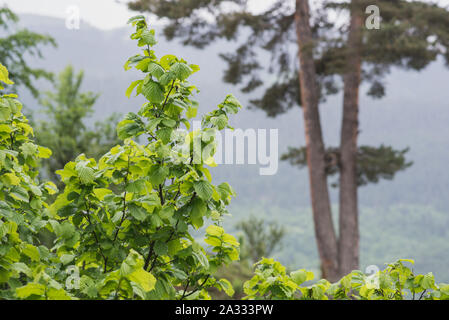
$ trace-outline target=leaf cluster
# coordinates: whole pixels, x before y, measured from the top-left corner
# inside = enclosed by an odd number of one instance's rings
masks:
[[[413,260],[407,259],[401,259],[393,263],[388,264],[385,269],[369,275],[357,270],[345,276],[335,283],[331,283],[323,279],[311,284],[310,283],[314,278],[314,273],[303,269],[287,273],[285,267],[275,260],[265,258],[257,263],[254,277],[245,283],[244,290],[247,296],[243,299],[305,300],[428,300],[449,300],[449,284],[436,284],[433,273],[424,274],[416,274],[405,263],[415,264]]]

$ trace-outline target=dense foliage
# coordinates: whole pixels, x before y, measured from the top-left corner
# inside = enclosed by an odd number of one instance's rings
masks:
[[[449,299],[449,284],[436,285],[433,274],[429,273],[425,275],[416,275],[404,262],[414,263],[413,260],[402,259],[388,265],[385,270],[370,275],[366,275],[360,271],[354,271],[343,277],[340,281],[333,283],[323,279],[309,286],[301,286],[306,282],[314,279],[314,273],[303,269],[287,274],[285,267],[272,259],[262,259],[256,266],[255,275],[252,279],[245,283],[244,288],[246,295],[246,299],[275,299],[290,300],[294,299],[317,300],[337,299],[342,300],[350,299],[365,300],[402,300],[406,299],[419,300]]]
[[[0,298],[26,298],[32,293],[39,293],[49,298],[58,298],[65,297],[60,285],[53,279],[58,265],[51,262],[56,258],[49,249],[39,244],[38,232],[49,223],[49,217],[48,205],[45,201],[48,196],[57,192],[56,186],[52,182],[40,183],[37,179],[38,172],[36,167],[40,158],[48,158],[51,154],[50,150],[34,144],[32,139],[33,131],[26,118],[21,112],[22,106],[15,95],[10,94],[0,96],[0,168],[1,172],[0,193]],[[0,90],[2,90],[1,82],[10,85],[14,83],[9,79],[7,69],[0,63]],[[48,290],[42,289],[48,286]]]
[[[214,286],[232,295],[232,288],[227,280],[213,278],[214,270],[223,264],[239,259],[238,242],[218,225],[234,192],[228,184],[211,185],[211,176],[205,164],[214,165],[213,159],[215,130],[227,127],[227,113],[236,113],[241,106],[234,97],[228,95],[219,108],[203,117],[203,130],[186,134],[178,130],[182,124],[190,126],[184,114],[189,117],[195,116],[197,105],[190,97],[196,88],[185,80],[198,68],[172,55],[167,55],[158,60],[151,48],[155,43],[153,30],[148,30],[145,20],[141,16],[130,20],[137,28],[132,38],[138,40],[139,47],[144,47],[143,54],[134,56],[126,63],[125,68],[135,67],[145,73],[145,79],[134,82],[127,92],[128,96],[134,88],[148,99],[138,114],[129,114],[117,127],[119,137],[125,139],[124,143],[113,148],[97,162],[82,154],[58,172],[65,184],[64,191],[45,212],[47,219],[38,226],[47,228],[56,235],[52,264],[41,267],[41,272],[54,268],[50,284],[40,276],[30,281],[10,282],[10,276],[3,279],[11,297],[15,291],[18,298],[51,298],[47,290],[55,288],[61,296],[77,298],[183,298],[208,297],[206,288]],[[80,290],[65,292],[57,281],[69,264],[79,267]],[[217,221],[206,229],[206,242],[212,250],[206,251],[189,232],[202,226],[206,217]],[[29,200],[27,190],[16,186],[19,182],[13,173],[4,176],[13,187],[14,193],[21,201]],[[131,140],[144,134],[148,137],[145,146]],[[26,145],[25,156],[34,155],[39,149]],[[199,143],[203,150],[210,150],[199,154],[192,149]],[[5,272],[10,272],[14,259],[5,263]],[[37,248],[32,247],[35,261],[41,261]],[[17,235],[13,229],[5,231],[5,235]],[[188,146],[188,152],[181,152],[183,146]],[[41,211],[33,211],[39,220]],[[14,275],[20,276],[21,268]],[[5,82],[11,83],[5,75]],[[25,269],[26,263],[19,266]],[[18,289],[19,284],[26,284]]]
[[[130,113],[118,124],[117,131],[123,143],[113,147],[97,161],[82,154],[57,172],[65,187],[52,204],[48,203],[49,195],[58,192],[54,183],[38,181],[39,159],[51,157],[51,151],[34,143],[33,130],[23,114],[16,95],[4,94],[0,98],[0,298],[7,299],[208,299],[212,287],[232,296],[234,291],[229,281],[214,277],[217,269],[239,259],[239,242],[221,228],[221,220],[235,192],[228,184],[213,185],[211,175],[206,166],[214,166],[215,132],[228,127],[228,114],[237,113],[241,105],[232,95],[228,95],[217,109],[204,115],[201,130],[191,131],[188,119],[196,116],[198,105],[191,97],[197,88],[187,82],[187,78],[200,68],[170,54],[158,59],[151,47],[156,44],[153,30],[149,30],[144,17],[138,16],[129,20],[137,29],[130,38],[137,40],[144,53],[131,57],[125,65],[126,69],[133,67],[145,73],[144,79],[135,81],[126,92],[130,96],[134,89],[148,100],[137,113]],[[360,272],[353,272],[334,284],[321,280],[309,287],[299,286],[313,278],[312,272],[301,270],[287,274],[285,267],[271,259],[262,259],[256,266],[255,276],[244,285],[246,299],[292,299],[296,298],[333,299],[400,299],[420,294],[419,299],[449,299],[449,285],[435,285],[432,274],[416,275],[399,260],[377,275],[380,283],[373,283]],[[49,248],[42,244],[38,235],[44,229],[56,235],[53,247]],[[208,220],[203,247],[193,236],[193,231],[202,227]],[[8,85],[12,84],[6,68],[0,64],[0,81]],[[183,124],[187,130],[179,130]]]

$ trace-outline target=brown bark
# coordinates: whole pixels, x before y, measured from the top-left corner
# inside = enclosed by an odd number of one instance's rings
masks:
[[[338,252],[337,241],[332,219],[332,215],[325,169],[325,150],[323,140],[318,106],[319,100],[318,86],[313,55],[313,39],[309,20],[310,18],[308,0],[297,0],[295,18],[298,46],[299,46],[298,55],[300,63],[299,78],[300,76],[300,86],[305,128],[305,133],[310,187],[315,233],[319,255],[321,260],[322,276],[330,281],[334,281],[338,280],[339,273],[338,266]]]
[[[344,83],[343,114],[341,133],[340,154],[340,181],[339,186],[340,190],[339,201],[339,241],[338,245],[339,259],[339,272],[341,276],[359,268],[359,239],[357,185],[357,153],[359,94],[359,89],[361,74],[361,54],[362,40],[361,36],[363,19],[360,2],[360,0],[352,0],[351,5],[351,14],[350,27],[347,44],[346,69],[343,79]]]

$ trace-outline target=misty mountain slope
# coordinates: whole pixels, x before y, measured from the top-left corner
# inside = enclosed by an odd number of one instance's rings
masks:
[[[449,185],[449,174],[445,169],[445,163],[449,158],[449,125],[449,92],[446,85],[449,73],[441,63],[435,63],[422,73],[395,71],[387,79],[387,98],[374,101],[362,95],[360,118],[361,128],[360,143],[370,145],[391,144],[398,148],[411,147],[410,157],[415,164],[406,171],[398,174],[394,181],[388,181],[361,189],[361,202],[367,204],[413,202],[437,205],[441,208],[448,208],[442,193]],[[128,57],[138,52],[135,43],[128,38],[132,28],[125,28],[109,31],[101,31],[82,23],[80,30],[67,30],[62,19],[26,15],[22,15],[21,24],[33,30],[50,34],[55,37],[59,45],[57,49],[45,49],[45,61],[37,61],[38,65],[58,73],[70,62],[78,69],[85,69],[84,89],[102,93],[96,107],[96,118],[101,118],[113,111],[124,113],[138,110],[143,101],[141,97],[126,99],[124,92],[131,81],[138,79],[139,75],[131,71],[125,72],[122,66]],[[166,42],[159,33],[156,49],[159,56],[173,51],[190,62],[199,64],[202,70],[192,78],[192,82],[199,87],[200,112],[210,111],[223,99],[226,93],[234,93],[245,105],[251,96],[240,93],[238,88],[222,83],[222,71],[225,66],[217,54],[231,50],[232,43],[221,42],[201,51],[172,42]],[[262,111],[244,109],[232,122],[236,128],[279,128],[279,143],[280,155],[289,146],[299,146],[304,144],[303,123],[300,108],[294,108],[289,113],[273,119],[267,118]],[[273,196],[271,200],[276,201],[276,193],[285,183],[305,196],[298,196],[298,192],[288,192],[289,196],[299,201],[291,204],[308,205],[306,173],[282,164],[277,175],[269,177],[259,177],[257,168],[241,168],[237,166],[226,166],[216,171],[237,171],[236,176],[248,171],[246,182],[267,187],[272,186]],[[328,145],[336,145],[339,140],[342,97],[338,95],[332,97],[321,107],[324,131]]]
[[[444,266],[449,262],[448,234],[443,231],[449,229],[449,169],[449,93],[448,86],[449,72],[440,61],[419,73],[394,70],[387,78],[387,96],[379,101],[361,95],[360,122],[361,126],[360,143],[375,146],[382,143],[400,148],[410,147],[409,158],[415,163],[412,167],[398,174],[393,181],[384,181],[360,189],[362,265],[377,264],[399,257],[414,258],[420,263],[416,269],[435,272],[445,279],[449,279],[449,273]],[[139,50],[129,38],[131,27],[102,32],[82,22],[80,30],[67,30],[62,19],[23,15],[20,24],[36,32],[47,33],[54,36],[60,47],[45,50],[45,60],[36,61],[36,65],[58,73],[69,63],[85,71],[84,89],[102,93],[96,107],[95,119],[102,119],[112,112],[124,113],[138,110],[143,101],[141,97],[125,98],[125,91],[129,84],[140,77],[137,73],[123,70],[124,62]],[[238,195],[230,209],[233,215],[225,224],[231,228],[240,219],[252,214],[275,220],[289,228],[283,249],[276,256],[286,263],[316,268],[318,264],[309,207],[308,176],[306,170],[299,170],[286,163],[279,163],[278,174],[271,176],[260,176],[256,165],[222,165],[211,170],[217,181],[227,180],[236,190]],[[201,66],[201,70],[191,78],[201,91],[198,96],[201,114],[211,110],[229,93],[234,93],[245,106],[251,97],[240,92],[237,88],[222,82],[224,63],[217,54],[232,50],[232,43],[220,42],[201,51],[172,42],[167,43],[158,32],[157,54],[173,53]],[[279,132],[279,155],[289,147],[304,145],[304,131],[301,110],[294,107],[290,112],[274,119],[268,118],[261,111],[245,109],[231,120],[235,128],[277,128]],[[342,97],[338,95],[329,98],[321,107],[324,134],[328,145],[337,145],[339,141]],[[35,101],[26,93],[21,96],[27,106],[37,109]],[[338,199],[336,190],[332,189],[332,198],[335,204]]]

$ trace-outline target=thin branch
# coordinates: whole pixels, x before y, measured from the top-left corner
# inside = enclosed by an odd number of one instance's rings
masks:
[[[426,289],[425,289],[420,296],[419,300],[421,300],[426,292],[428,290]]]
[[[171,86],[171,87],[166,97],[161,109],[161,111],[162,113],[168,100],[170,93],[171,95],[171,91],[172,91],[174,86],[175,80],[173,80]]]
[[[128,156],[128,161],[126,175],[124,179],[125,191],[124,190],[123,203],[122,216],[119,224],[116,229],[115,234],[113,240],[113,242],[115,242],[118,236],[118,235],[120,228],[124,221],[126,216],[126,207],[127,209],[126,200],[127,193],[126,189],[128,182],[129,170],[130,162],[129,157],[129,153]]]
[[[185,294],[186,291],[185,290],[182,298],[182,299],[191,295],[202,289],[205,284],[209,278],[210,276],[211,275],[207,275],[205,279],[201,284],[201,285],[194,290],[188,294]]]
[[[161,201],[161,205],[164,205],[165,202],[163,193],[162,184],[160,184],[159,187],[159,196]]]
[[[107,257],[103,254],[101,246],[99,242],[99,240],[95,231],[94,229],[92,232],[94,236],[95,241],[98,247],[100,255],[101,255],[104,261],[104,268],[103,270],[105,274],[107,270],[107,261],[108,261]],[[89,215],[90,213],[90,205],[89,201],[87,201],[86,206],[86,217],[88,222],[90,226],[94,227],[92,223]]]
[[[183,300],[187,291],[189,285],[190,279],[187,279],[186,286],[184,288],[183,294],[180,300]]]
[[[150,262],[150,260],[152,256],[154,251],[154,247],[155,241],[151,241],[150,246],[149,245],[150,249],[147,257],[145,260],[144,267],[143,267],[145,271],[148,267]]]

